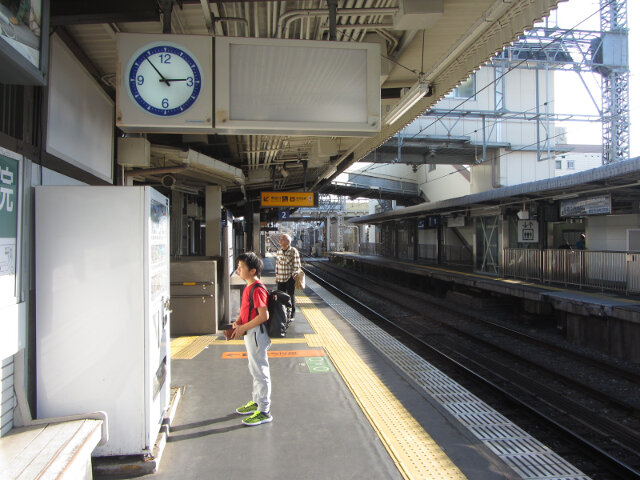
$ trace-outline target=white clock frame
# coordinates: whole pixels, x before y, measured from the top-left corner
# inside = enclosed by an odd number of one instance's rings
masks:
[[[193,35],[146,34],[118,33],[116,39],[118,56],[116,78],[116,126],[127,133],[213,133],[213,89],[212,60],[213,40],[211,36]],[[181,113],[170,115],[163,115],[147,111],[134,99],[129,87],[129,71],[134,62],[145,49],[165,45],[183,50],[191,56],[200,70],[200,90],[195,101]]]

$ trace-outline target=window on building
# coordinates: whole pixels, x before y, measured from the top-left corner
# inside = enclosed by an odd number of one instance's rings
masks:
[[[436,170],[436,164],[429,164],[428,167],[428,171],[430,172]]]
[[[555,163],[555,168],[557,169],[561,169],[562,167],[562,161],[560,160],[556,160]]]
[[[567,160],[567,169],[571,170],[575,169],[575,161],[573,160]]]
[[[461,98],[466,99],[475,97],[476,89],[475,78],[475,74],[473,74],[460,85],[453,90],[447,97],[450,98]]]

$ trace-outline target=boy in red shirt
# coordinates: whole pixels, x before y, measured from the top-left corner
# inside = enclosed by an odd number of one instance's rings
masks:
[[[247,283],[242,294],[240,314],[233,324],[234,330],[231,339],[239,339],[244,337],[244,341],[247,352],[249,369],[253,379],[252,401],[236,409],[237,414],[251,415],[243,420],[243,424],[253,426],[271,422],[273,418],[270,414],[271,380],[267,352],[271,345],[271,341],[264,326],[262,324],[268,320],[267,302],[268,298],[267,291],[259,278],[263,268],[263,260],[253,252],[246,252],[237,257],[237,273]],[[250,297],[251,291],[253,295],[253,309],[250,313]],[[260,284],[256,288],[252,288],[256,283]]]

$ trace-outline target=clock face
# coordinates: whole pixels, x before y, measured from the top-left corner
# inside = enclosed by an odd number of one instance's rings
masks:
[[[183,47],[173,44],[150,44],[137,51],[133,56],[127,69],[128,75],[127,83],[129,93],[133,99],[144,111],[157,116],[172,116],[182,114],[197,101],[202,85],[202,79],[201,70],[195,57]]]

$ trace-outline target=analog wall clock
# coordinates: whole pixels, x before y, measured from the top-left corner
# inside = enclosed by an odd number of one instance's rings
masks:
[[[212,73],[212,37],[196,35],[150,34],[140,34],[118,33],[116,40],[118,50],[116,104],[116,125],[125,132],[147,132],[174,133],[209,132],[213,130]]]
[[[179,45],[163,42],[155,42],[144,46],[135,53],[131,59],[127,69],[127,82],[128,92],[134,101],[145,111],[152,115],[169,116],[181,114],[190,108],[198,99],[202,86],[202,79],[201,68],[193,53]]]

